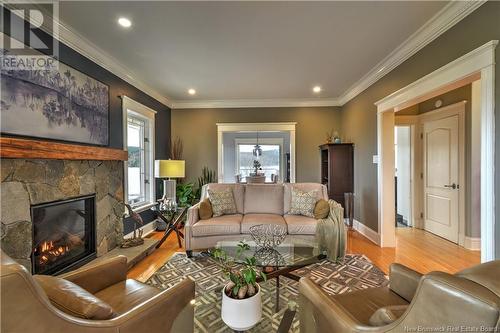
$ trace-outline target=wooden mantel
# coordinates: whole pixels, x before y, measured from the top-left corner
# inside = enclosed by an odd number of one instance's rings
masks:
[[[0,137],[0,157],[5,158],[41,159],[76,160],[115,160],[124,161],[128,159],[127,151],[119,149],[91,146],[37,140],[33,139],[23,139],[8,137]]]

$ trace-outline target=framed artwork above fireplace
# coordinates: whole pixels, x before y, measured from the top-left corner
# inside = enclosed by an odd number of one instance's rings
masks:
[[[26,70],[11,70],[1,69],[1,130],[2,134],[75,142],[103,146],[107,146],[109,142],[109,86],[59,61],[57,68],[52,68],[45,70],[32,69]],[[9,50],[1,49],[3,55],[9,55]]]

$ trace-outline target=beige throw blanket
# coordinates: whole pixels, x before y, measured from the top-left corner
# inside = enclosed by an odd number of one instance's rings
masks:
[[[318,220],[316,231],[316,239],[319,245],[321,251],[326,251],[328,260],[335,262],[341,262],[345,256],[346,248],[346,241],[347,231],[344,222],[344,210],[340,204],[333,200],[328,200],[330,211],[327,218]]]

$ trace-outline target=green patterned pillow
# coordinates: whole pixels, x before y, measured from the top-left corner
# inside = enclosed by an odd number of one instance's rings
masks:
[[[308,192],[304,192],[294,188],[292,188],[291,197],[291,204],[289,214],[294,215],[301,215],[309,217],[314,217],[314,210],[317,200],[317,192],[316,190]]]
[[[212,206],[213,217],[216,217],[224,215],[235,214],[237,213],[236,206],[234,198],[232,189],[228,188],[223,190],[218,191],[208,190],[209,199]]]

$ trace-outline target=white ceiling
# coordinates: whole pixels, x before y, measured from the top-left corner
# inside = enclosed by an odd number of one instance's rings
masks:
[[[65,24],[116,60],[127,69],[134,80],[142,81],[172,102],[219,100],[251,100],[318,99],[337,98],[342,95],[445,6],[446,2],[429,1],[311,2],[150,2],[141,1],[74,2],[60,2],[60,19]],[[133,25],[128,30],[118,26],[116,22],[121,15],[129,18]],[[318,96],[312,93],[313,85],[319,85],[324,89]],[[191,97],[187,92],[189,88],[196,88],[197,94]]]

